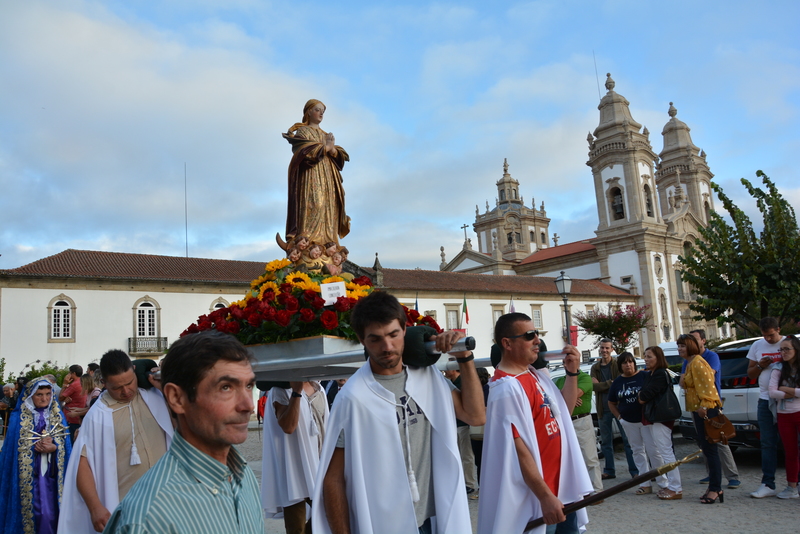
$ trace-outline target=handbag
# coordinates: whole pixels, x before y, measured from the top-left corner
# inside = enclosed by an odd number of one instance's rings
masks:
[[[717,416],[709,418],[707,415],[704,419],[704,427],[707,441],[712,444],[721,443],[727,445],[729,439],[736,436],[735,428],[728,418],[720,412]]]
[[[681,417],[682,411],[678,399],[673,390],[669,375],[665,373],[665,378],[668,383],[668,387],[662,394],[645,404],[644,409],[644,418],[652,423],[660,423],[673,421]]]

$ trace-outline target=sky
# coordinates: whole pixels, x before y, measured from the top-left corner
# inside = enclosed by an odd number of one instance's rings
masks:
[[[795,157],[800,153],[800,44],[797,34],[800,2],[705,1],[643,2],[637,0],[501,2],[275,2],[250,0],[84,1],[0,0],[0,269],[14,268],[70,248],[179,256],[194,257],[267,261],[283,256],[274,235],[284,231],[290,146],[280,135],[301,118],[304,102],[314,97],[328,106],[322,125],[351,156],[342,173],[353,230],[344,240],[352,261],[370,267],[377,252],[384,267],[438,269],[442,245],[449,261],[463,248],[463,224],[473,224],[476,206],[494,205],[504,157],[527,205],[545,203],[551,231],[563,243],[593,237],[598,222],[586,136],[597,127],[605,73],[611,73],[635,120],[649,128],[654,151],[662,150],[661,134],[672,101],[725,192],[758,223],[758,211],[739,181],[763,170],[796,209],[800,206],[800,188]]]

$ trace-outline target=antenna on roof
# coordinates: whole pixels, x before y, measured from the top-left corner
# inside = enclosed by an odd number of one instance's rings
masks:
[[[188,259],[188,204],[187,181],[187,166],[185,161],[184,166],[184,178],[185,200],[185,250],[186,256]]]
[[[597,69],[596,59],[594,49],[593,51],[593,56],[595,71],[597,84],[598,96],[601,100],[602,99],[601,90],[600,92],[599,78],[598,74]]]

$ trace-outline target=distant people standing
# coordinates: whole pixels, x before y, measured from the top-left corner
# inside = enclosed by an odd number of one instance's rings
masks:
[[[604,456],[605,466],[602,475],[602,480],[616,478],[615,469],[613,434],[613,423],[617,425],[622,438],[630,474],[633,478],[639,474],[624,430],[608,408],[608,392],[612,383],[620,374],[616,359],[612,357],[612,341],[606,338],[602,338],[599,347],[600,361],[596,362],[590,369],[590,373],[596,398],[596,409],[601,437],[601,449]]]
[[[83,368],[79,365],[73,365],[69,367],[69,372],[65,377],[63,383],[63,388],[60,393],[59,397],[69,425],[70,438],[74,441],[76,430],[80,427],[81,421],[80,415],[73,414],[71,410],[75,408],[84,408],[86,405],[86,395],[83,390],[80,379],[83,374]]]
[[[778,401],[777,425],[784,446],[787,487],[776,496],[782,499],[795,499],[800,498],[797,487],[800,468],[800,453],[798,449],[798,432],[800,432],[800,342],[793,334],[784,338],[779,345],[783,361],[772,371],[769,389],[770,397]]]
[[[459,452],[460,452],[466,487],[466,492],[468,495],[474,493],[478,488],[476,465],[474,452],[472,448],[470,437],[470,425],[458,419],[456,421]],[[461,387],[461,379],[459,369],[449,370],[444,372],[445,377],[452,382],[453,386],[460,391]]]
[[[775,483],[775,474],[777,466],[777,444],[778,434],[776,418],[773,412],[775,403],[769,396],[769,385],[773,364],[781,360],[780,344],[783,339],[777,319],[770,317],[765,317],[760,321],[759,325],[763,338],[756,341],[751,345],[747,357],[749,361],[747,373],[749,378],[759,380],[759,396],[757,417],[760,434],[762,472],[761,486],[749,495],[754,498],[772,497],[777,494]]]

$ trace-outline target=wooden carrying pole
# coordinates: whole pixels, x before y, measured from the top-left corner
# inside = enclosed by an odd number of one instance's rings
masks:
[[[633,478],[597,493],[590,495],[579,501],[564,506],[563,511],[565,515],[569,514],[594,503],[598,501],[603,500],[641,483],[646,482],[658,476],[666,473],[676,468],[680,465],[691,461],[697,458],[703,452],[699,450],[680,460],[665,464]],[[539,518],[528,523],[525,528],[525,532],[540,526],[544,524],[544,518]]]

